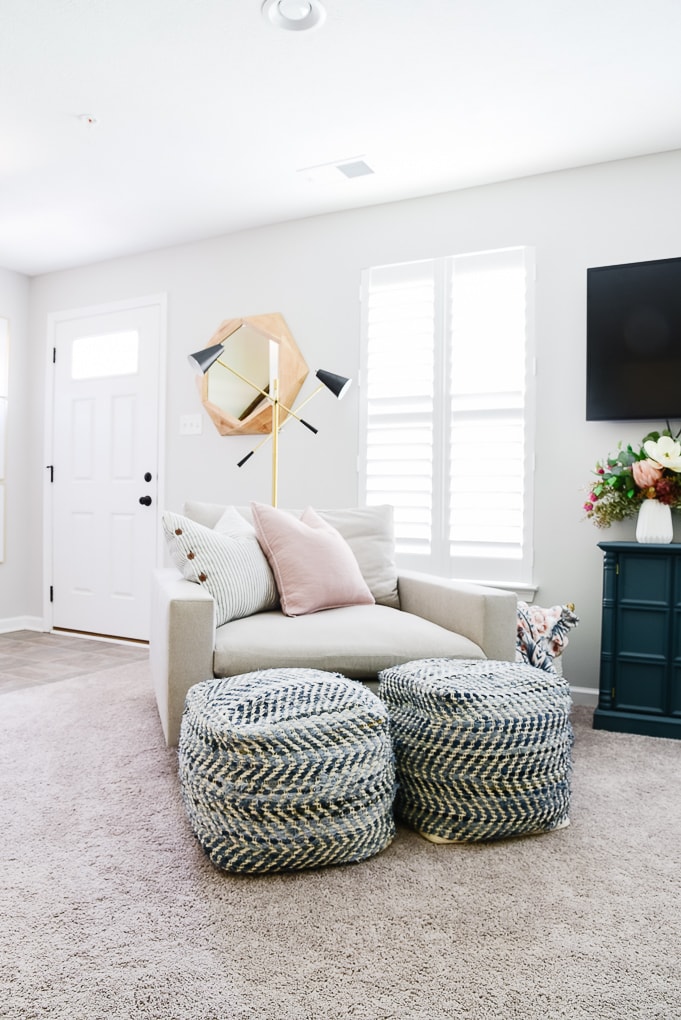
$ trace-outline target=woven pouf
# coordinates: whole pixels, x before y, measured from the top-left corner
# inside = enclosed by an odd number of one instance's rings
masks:
[[[469,842],[551,830],[568,824],[570,794],[572,729],[569,717],[571,702],[567,681],[555,674],[525,664],[484,660],[433,659],[414,661],[384,671],[380,674],[379,695],[389,708],[398,785],[395,812],[404,822],[434,842]]]
[[[388,713],[381,701],[362,685],[336,674],[310,669],[267,669],[230,678],[206,681],[191,688],[186,698],[179,744],[179,769],[183,799],[193,831],[214,865],[231,872],[262,873],[360,861],[384,849],[396,834],[392,813],[395,782]]]

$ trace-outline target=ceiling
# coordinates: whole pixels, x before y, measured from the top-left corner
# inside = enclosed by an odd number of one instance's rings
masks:
[[[283,32],[261,17],[261,0],[0,0],[0,266],[31,275],[282,221],[587,164],[681,148],[681,2],[675,0],[325,0],[326,21],[310,32]],[[375,173],[348,179],[335,164],[363,159]]]

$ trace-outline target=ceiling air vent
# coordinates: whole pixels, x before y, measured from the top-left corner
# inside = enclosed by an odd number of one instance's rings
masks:
[[[337,169],[348,178],[352,178],[370,175],[374,173],[373,169],[363,160],[359,160],[342,164],[337,164]]]

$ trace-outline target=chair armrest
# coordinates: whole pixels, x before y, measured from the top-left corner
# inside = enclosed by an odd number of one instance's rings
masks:
[[[213,659],[215,631],[213,598],[203,587],[187,580],[175,569],[154,570],[152,578],[150,637],[150,664],[156,700],[167,746],[177,746],[185,697],[190,687],[213,676]]]
[[[457,581],[412,571],[399,571],[398,586],[401,610],[417,615],[468,638],[481,647],[487,658],[504,661],[515,661],[517,623],[517,598],[515,593],[490,587]]]

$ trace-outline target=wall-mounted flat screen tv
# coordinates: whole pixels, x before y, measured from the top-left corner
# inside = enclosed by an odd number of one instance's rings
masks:
[[[587,374],[586,419],[590,421],[603,420],[643,420],[662,421],[681,418],[681,257],[651,261],[589,268],[587,272]]]

